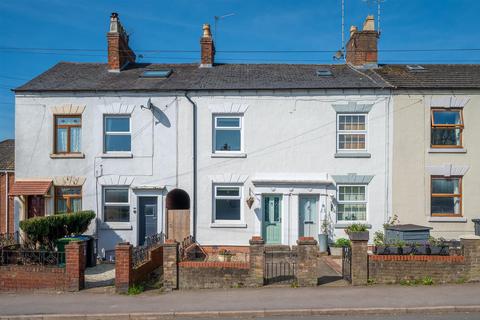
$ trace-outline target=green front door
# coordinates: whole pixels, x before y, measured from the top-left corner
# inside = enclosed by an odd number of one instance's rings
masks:
[[[313,195],[299,195],[299,237],[313,237],[316,239],[318,235],[318,225],[317,221],[318,217],[318,196]]]
[[[281,209],[282,197],[279,195],[269,195],[267,196],[263,196],[263,212],[264,216],[263,227],[263,237],[266,243],[271,244],[281,244]]]

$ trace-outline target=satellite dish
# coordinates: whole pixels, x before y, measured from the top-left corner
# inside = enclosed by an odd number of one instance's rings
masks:
[[[152,110],[153,106],[153,104],[151,102],[151,98],[149,98],[146,104],[146,106],[144,105],[139,106],[143,109],[145,109]]]

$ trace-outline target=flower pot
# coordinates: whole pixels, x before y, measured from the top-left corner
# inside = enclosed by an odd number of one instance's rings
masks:
[[[428,253],[427,246],[425,245],[421,245],[413,247],[413,254],[416,255],[427,255]]]
[[[429,246],[429,250],[431,255],[448,255],[449,253],[449,251],[448,246],[440,245],[438,246]]]
[[[326,234],[320,234],[318,235],[319,241],[319,248],[320,252],[326,252],[328,247],[328,235]]]
[[[369,231],[363,231],[361,232],[349,232],[348,235],[351,241],[368,241],[369,239]]]
[[[412,246],[403,246],[405,247],[401,247],[402,251],[401,255],[408,255],[413,254],[414,250],[414,247]]]
[[[373,249],[375,249],[375,254],[380,255],[398,255],[399,253],[398,247],[394,246],[382,245],[384,246],[377,246]]]
[[[342,257],[343,255],[343,247],[336,247],[330,246],[330,252],[331,256],[335,256]]]

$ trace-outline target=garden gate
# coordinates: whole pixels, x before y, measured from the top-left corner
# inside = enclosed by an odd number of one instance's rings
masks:
[[[343,252],[342,259],[342,278],[350,282],[352,281],[351,274],[352,255],[351,248],[350,246],[345,246],[343,247],[342,248]]]

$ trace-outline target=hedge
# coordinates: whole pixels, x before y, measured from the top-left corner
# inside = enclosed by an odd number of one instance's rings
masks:
[[[93,211],[82,211],[80,212],[63,214],[59,214],[42,217],[36,217],[21,221],[20,222],[20,227],[26,234],[29,241],[33,244],[39,243],[40,246],[52,249],[55,247],[55,243],[57,239],[67,236],[73,236],[81,234],[87,230],[90,223],[96,216]]]

